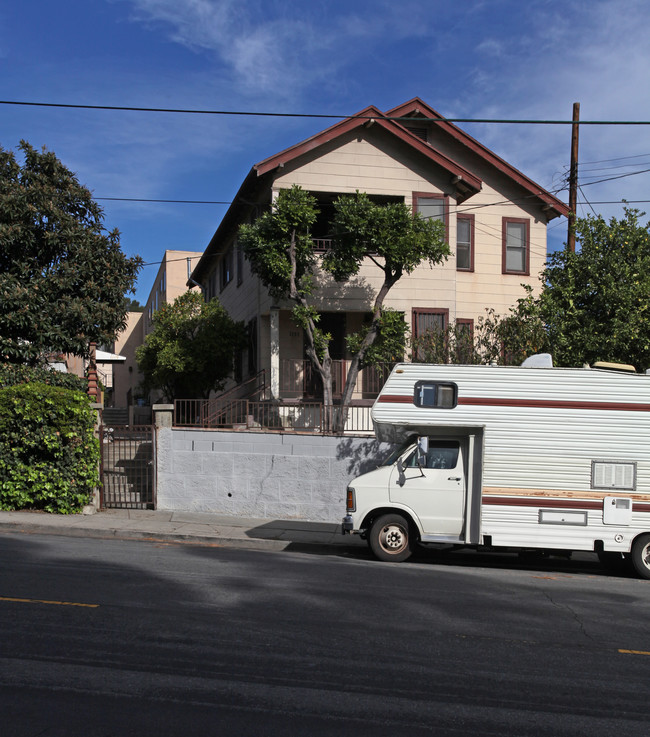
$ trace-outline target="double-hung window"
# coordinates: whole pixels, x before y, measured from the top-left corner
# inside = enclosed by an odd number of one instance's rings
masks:
[[[528,219],[503,217],[503,231],[502,272],[507,273],[529,275],[529,268],[530,235],[529,234],[530,224]]]
[[[414,192],[412,195],[413,201],[413,210],[421,215],[424,219],[437,219],[442,221],[445,226],[445,232],[447,232],[448,222],[448,212],[449,208],[448,201],[449,198],[443,194]]]
[[[223,256],[220,263],[220,290],[222,291],[230,282],[233,278],[233,250],[231,246]]]
[[[456,266],[457,270],[470,271],[474,271],[474,216],[470,214],[458,214],[457,220],[456,259]]]

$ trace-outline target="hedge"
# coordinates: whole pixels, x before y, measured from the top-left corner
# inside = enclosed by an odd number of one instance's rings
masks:
[[[80,391],[33,381],[28,383],[0,388],[0,510],[34,509],[55,513],[77,513],[91,501],[94,488],[98,485],[99,443],[94,433],[95,416],[88,396]]]
[[[87,391],[87,380],[75,375],[57,371],[47,366],[31,366],[20,364],[0,363],[0,388],[20,384],[32,382],[38,382],[54,386],[58,386],[83,392]]]

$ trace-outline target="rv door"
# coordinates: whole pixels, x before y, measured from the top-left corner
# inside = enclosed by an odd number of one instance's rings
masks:
[[[402,504],[411,509],[421,522],[424,534],[437,535],[460,536],[463,532],[466,494],[466,482],[462,446],[459,440],[441,440],[431,436],[426,443],[418,442],[411,452],[402,458],[403,475],[394,467],[389,483],[389,493],[391,502]]]

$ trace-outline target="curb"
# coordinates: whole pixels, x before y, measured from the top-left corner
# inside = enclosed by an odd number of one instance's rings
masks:
[[[4,531],[25,534],[35,534],[82,538],[113,540],[130,540],[148,542],[158,542],[200,545],[218,547],[229,547],[258,550],[282,551],[291,547],[317,549],[333,552],[351,548],[359,550],[359,546],[332,543],[253,538],[231,537],[132,530],[126,530],[118,528],[97,529],[69,527],[59,527],[37,524],[26,526],[18,522],[0,522],[0,532]]]

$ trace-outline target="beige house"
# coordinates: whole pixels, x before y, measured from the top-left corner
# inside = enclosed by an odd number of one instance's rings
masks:
[[[323,214],[314,231],[316,249],[326,247],[328,207],[338,195],[363,191],[379,202],[402,201],[425,216],[443,219],[453,255],[440,266],[422,265],[391,288],[384,304],[403,313],[415,337],[433,327],[463,322],[470,329],[489,306],[503,315],[523,294],[522,283],[539,290],[539,275],[546,258],[546,227],[551,219],[569,214],[567,206],[473,138],[446,120],[418,98],[383,113],[373,106],[253,166],[190,278],[201,286],[207,299],[217,296],[233,319],[246,322],[251,340],[242,361],[243,378],[264,370],[270,378],[271,395],[276,398],[304,398],[317,394],[305,357],[302,331],[291,321],[291,304],[275,304],[248,266],[237,244],[237,228],[269,207],[279,190],[296,184],[315,195]],[[346,368],[345,335],[358,330],[368,315],[383,273],[368,260],[358,277],[342,286],[324,278],[319,293],[320,324],[332,334],[331,356],[339,362],[334,392],[342,390]],[[370,371],[357,384],[355,399],[371,398],[379,390]]]
[[[112,391],[111,403],[114,408],[132,407],[138,398],[138,388],[143,376],[138,371],[135,355],[136,348],[143,344],[147,335],[152,331],[154,314],[163,304],[172,302],[179,296],[188,290],[188,280],[193,268],[198,262],[201,256],[201,252],[181,250],[166,250],[155,278],[143,312],[128,312],[127,317],[127,327],[119,335],[113,346],[114,353],[121,355],[125,360],[112,366]]]

